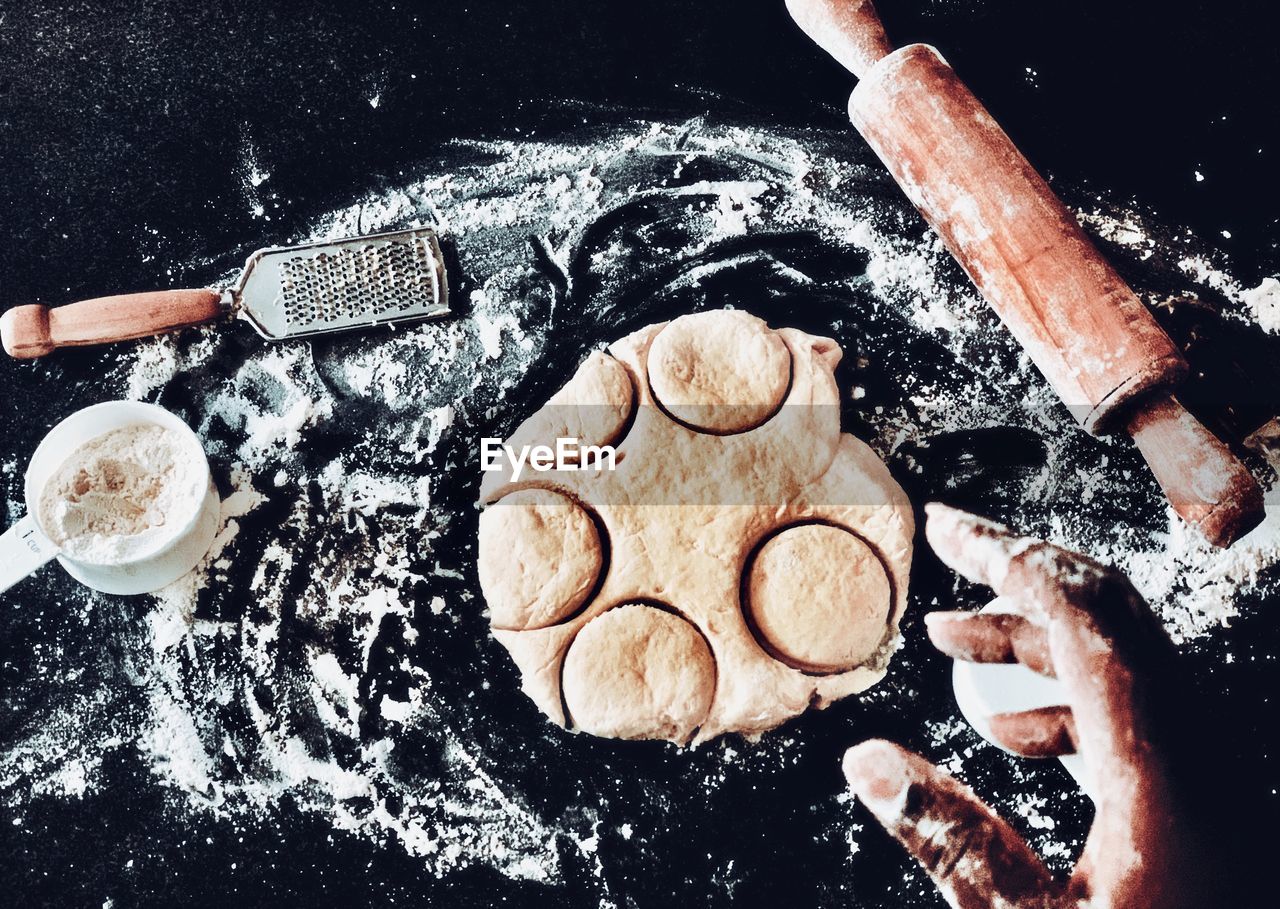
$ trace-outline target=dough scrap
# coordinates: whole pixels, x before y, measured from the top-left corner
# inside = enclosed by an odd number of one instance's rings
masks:
[[[649,381],[658,402],[683,423],[711,432],[741,432],[759,426],[775,412],[783,400],[790,378],[790,355],[783,340],[759,318],[738,310],[721,310],[688,315],[669,323],[652,342],[648,358]]]
[[[586,624],[569,647],[564,663],[563,692],[570,716],[578,729],[599,736],[627,739],[663,739],[686,743],[707,715],[715,689],[716,667],[711,651],[697,629],[681,617],[648,604],[626,604],[609,610]]]
[[[540,473],[487,470],[480,486],[486,513],[504,508],[520,490],[555,490],[580,504],[599,530],[602,574],[591,585],[580,572],[574,592],[590,585],[589,599],[573,609],[549,604],[522,626],[502,597],[533,598],[552,574],[535,564],[542,557],[561,569],[572,560],[565,552],[590,545],[559,536],[546,557],[515,521],[482,527],[482,586],[493,615],[492,633],[516,661],[524,691],[554,723],[597,734],[701,742],[728,732],[756,735],[808,710],[864,690],[884,678],[906,602],[914,526],[911,503],[870,446],[840,431],[841,398],[833,373],[842,353],[834,341],[786,328],[774,330],[744,313],[730,311],[689,316],[641,329],[610,345],[607,357],[629,377],[632,389],[613,471],[561,470]],[[677,420],[656,399],[653,350],[661,336],[711,339],[694,359],[706,375],[767,372],[716,340],[747,329],[784,345],[785,397],[760,425],[736,432],[710,432]],[[769,591],[803,590],[802,595],[832,598],[799,615],[802,621],[821,624],[826,616],[851,616],[860,623],[830,643],[795,629],[780,608],[765,608],[764,636],[748,618],[749,571],[759,550],[786,528],[820,524],[840,528],[866,547],[843,571],[806,569],[806,578],[770,573]],[[625,617],[636,603],[689,626],[711,653],[714,682],[705,712],[695,717],[689,679],[708,678],[705,668],[636,671],[624,643],[591,643]],[[879,561],[889,592],[878,619],[880,634],[872,647],[871,606],[865,616],[850,607],[867,587],[867,603],[882,593],[867,565]],[[679,715],[653,708],[655,693],[669,681],[681,694]],[[593,387],[592,371],[614,368],[594,354],[566,387]],[[536,414],[523,425],[553,426],[557,420]],[[642,679],[642,695],[620,694]],[[777,364],[767,345],[762,358]]]
[[[748,577],[747,607],[755,627],[765,642],[786,662],[809,671],[831,673],[846,670],[871,660],[886,638],[893,591],[881,558],[855,535],[841,528],[813,523],[784,529],[767,541],[753,560]]]
[[[481,513],[478,550],[478,575],[494,627],[525,630],[547,627],[573,614],[587,599],[599,576],[603,561],[602,545],[593,520],[581,507],[564,496],[545,489],[532,488],[515,491]]]

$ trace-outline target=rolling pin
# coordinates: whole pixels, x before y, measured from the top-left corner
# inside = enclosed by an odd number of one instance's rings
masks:
[[[787,0],[788,9],[803,31],[859,79],[848,104],[852,122],[1083,427],[1095,435],[1124,431],[1133,438],[1175,511],[1215,545],[1228,546],[1264,518],[1261,489],[1244,465],[1179,403],[1172,392],[1188,373],[1188,364],[1178,348],[1081,229],[1079,223],[937,51],[920,43],[894,50],[870,0]]]

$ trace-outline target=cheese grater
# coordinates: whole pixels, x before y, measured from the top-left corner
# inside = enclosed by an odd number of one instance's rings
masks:
[[[449,315],[446,275],[437,236],[432,229],[418,228],[360,237],[262,249],[250,256],[235,285],[224,289],[175,290],[102,297],[52,308],[41,305],[18,306],[0,316],[0,338],[7,353],[18,358],[40,357],[59,347],[91,345],[147,336],[219,320],[233,314],[250,323],[264,338],[279,340]]]

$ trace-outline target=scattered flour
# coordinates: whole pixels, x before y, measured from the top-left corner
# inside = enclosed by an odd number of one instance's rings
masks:
[[[1240,299],[1248,309],[1254,321],[1267,331],[1274,334],[1280,334],[1280,280],[1275,277],[1267,277],[1255,288],[1240,291]]]
[[[1037,528],[1062,543],[1092,552],[1129,572],[1180,640],[1209,634],[1232,618],[1239,595],[1262,583],[1280,555],[1280,519],[1273,510],[1264,525],[1228,552],[1208,549],[1172,515],[1154,531],[1088,523],[1097,505],[1131,480],[1109,480],[1119,449],[1085,439],[930,234],[903,205],[866,194],[879,169],[847,158],[848,136],[765,131],[695,122],[629,124],[582,141],[459,143],[458,163],[324,217],[311,233],[317,239],[429,223],[456,246],[470,289],[463,317],[350,340],[237,348],[221,328],[141,343],[117,376],[119,394],[148,400],[174,393],[209,448],[223,486],[223,528],[202,569],[156,595],[136,639],[122,641],[128,679],[146,692],[146,710],[107,716],[93,697],[69,701],[0,760],[0,793],[13,804],[32,791],[76,798],[94,790],[103,755],[133,746],[183,807],[226,817],[266,810],[287,796],[342,829],[408,849],[433,875],[480,864],[515,878],[555,882],[569,861],[594,873],[601,906],[617,905],[600,848],[599,805],[531,805],[468,723],[490,691],[481,668],[427,659],[437,639],[486,640],[476,600],[466,584],[472,556],[456,476],[471,476],[469,433],[492,425],[538,361],[563,341],[549,330],[583,315],[614,337],[608,290],[624,283],[636,237],[587,234],[604,213],[635,207],[654,219],[640,235],[663,263],[689,260],[684,271],[655,269],[651,294],[695,300],[729,271],[752,268],[798,292],[823,287],[823,311],[796,315],[842,327],[833,298],[869,308],[866,356],[849,358],[861,375],[872,361],[892,371],[893,397],[866,381],[856,402],[875,448],[887,457],[920,439],[990,426],[1014,426],[1046,440],[1046,462],[1021,493],[1048,515]],[[1189,289],[1215,288],[1237,307],[1231,314],[1275,329],[1276,281],[1248,290],[1190,248],[1178,263]],[[742,767],[793,770],[805,746],[783,732],[757,745],[729,744],[701,785],[713,795]],[[819,276],[801,256],[748,249],[741,242],[769,231],[802,233],[805,243],[855,251],[864,265]],[[1162,249],[1140,215],[1102,209],[1081,214],[1086,226],[1144,260]],[[1065,861],[1077,844],[1048,818],[1054,807],[1038,791],[1015,805],[1043,853]],[[962,774],[986,746],[954,718],[929,728],[931,754]],[[907,671],[870,699],[913,696]],[[249,146],[245,159],[255,206],[262,183]],[[731,862],[718,873],[730,893],[738,878]],[[110,603],[82,592],[86,614]],[[409,770],[424,752],[434,756],[426,772]],[[640,840],[645,832],[628,823],[621,838]],[[1016,770],[1018,786],[1029,785],[1031,771]]]
[[[1180,268],[1196,280],[1219,292],[1232,301],[1242,304],[1241,309],[1234,315],[1257,324],[1269,333],[1280,334],[1280,277],[1265,277],[1256,288],[1247,288],[1205,254],[1186,256],[1177,263]]]

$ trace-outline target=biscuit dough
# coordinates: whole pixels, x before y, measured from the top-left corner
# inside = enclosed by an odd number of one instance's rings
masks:
[[[784,341],[760,320],[742,311],[722,310],[684,316],[666,325],[654,338],[648,356],[649,381],[656,398],[669,413],[686,424],[713,432],[741,432],[762,424],[780,406],[790,378],[790,355]]]
[[[757,554],[748,571],[748,613],[763,643],[785,662],[803,669],[824,673],[840,672],[869,661],[883,642],[892,595],[889,578],[879,557],[853,533],[828,525],[813,524],[787,528],[768,540]]]
[[[611,609],[586,624],[572,642],[565,658],[563,677],[565,704],[576,728],[600,736],[630,739],[688,740],[707,713],[714,692],[716,672],[715,663],[708,645],[695,627],[681,617],[647,604],[626,604]]]
[[[631,377],[619,361],[599,351],[592,352],[568,383],[552,396],[548,402],[518,428],[509,441],[514,446],[541,443],[559,438],[576,439],[584,444],[595,445],[612,444],[620,438],[631,416],[634,398]]]
[[[533,629],[545,627],[568,617],[584,603],[599,577],[602,561],[602,547],[591,517],[570,499],[549,490],[533,488],[514,492],[501,508],[489,508],[480,515],[478,575],[488,603],[492,623],[496,628]]]
[[[866,689],[884,677],[905,606],[914,527],[910,503],[875,453],[857,438],[840,434],[840,399],[833,373],[842,353],[834,341],[790,329],[773,330],[748,313],[722,310],[643,328],[591,357],[557,397],[553,415],[535,414],[514,434],[551,446],[547,426],[591,426],[594,412],[614,412],[602,433],[618,432],[616,470],[525,471],[515,483],[509,470],[486,471],[481,483],[480,577],[495,637],[508,650],[521,672],[523,689],[556,724],[605,736],[700,742],[731,731],[753,736],[803,712]],[[732,420],[702,398],[696,425],[656,399],[669,385],[654,380],[655,346],[668,376],[709,377]],[[577,513],[563,504],[550,516],[489,515],[530,510],[532,489],[575,503],[597,534],[570,532],[559,516]],[[758,408],[759,425],[737,430],[744,400]],[[755,338],[744,350],[721,343],[726,338]],[[623,371],[630,381],[601,383],[595,376],[617,376]]]

